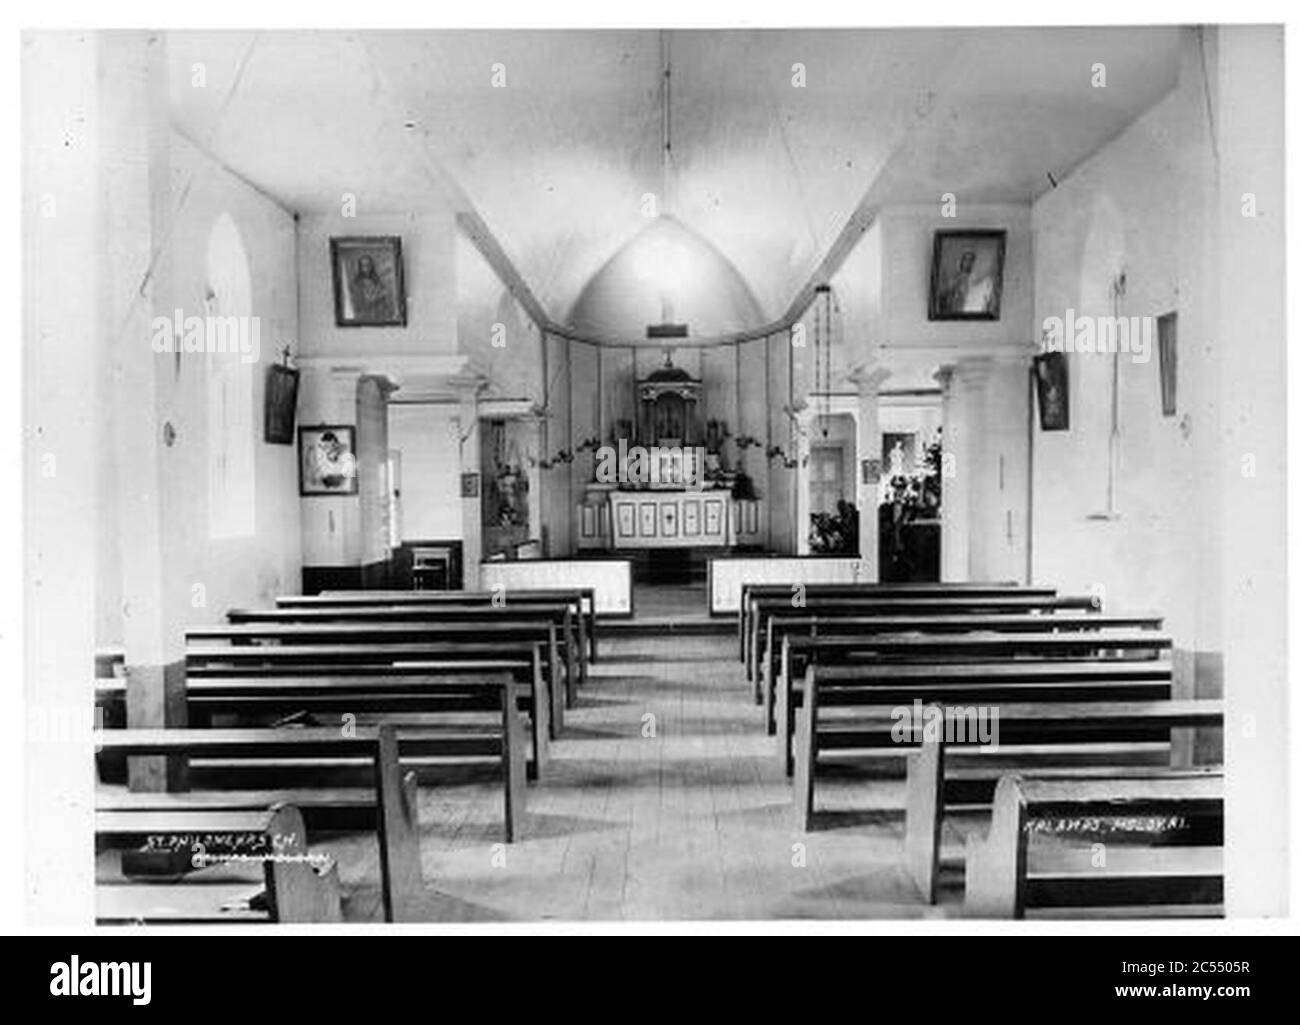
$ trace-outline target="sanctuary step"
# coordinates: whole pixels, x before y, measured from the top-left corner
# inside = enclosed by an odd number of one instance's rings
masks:
[[[630,549],[634,583],[651,585],[702,583],[706,582],[709,550],[685,548]]]

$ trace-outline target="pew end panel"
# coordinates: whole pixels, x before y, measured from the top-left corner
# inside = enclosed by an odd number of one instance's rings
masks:
[[[1023,883],[1028,841],[1024,818],[1025,808],[1019,777],[1008,774],[1000,780],[995,791],[992,822],[985,841],[968,838],[966,849],[965,909],[970,916],[1002,919],[1023,917]]]
[[[418,913],[423,901],[424,887],[420,847],[418,808],[418,786],[415,772],[401,771],[396,731],[390,724],[378,727],[375,778],[377,805],[377,826],[381,858],[385,861],[382,875],[385,921],[418,921]]]
[[[940,737],[925,736],[919,750],[908,754],[905,796],[905,834],[904,849],[906,866],[925,903],[934,904],[937,896],[939,865],[943,820],[941,812],[944,780],[944,746]]]

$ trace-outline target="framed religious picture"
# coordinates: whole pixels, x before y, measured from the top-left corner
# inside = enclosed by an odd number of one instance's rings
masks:
[[[1006,242],[1006,230],[940,230],[935,233],[931,268],[929,302],[929,321],[999,320]]]
[[[300,427],[298,432],[299,448],[299,474],[300,496],[352,495],[358,493],[358,479],[355,436],[355,427],[348,425],[319,425]]]
[[[299,371],[281,364],[272,364],[267,367],[264,402],[264,441],[270,444],[292,445],[293,440],[299,377]]]
[[[1171,312],[1158,317],[1156,321],[1159,362],[1159,374],[1162,416],[1169,418],[1177,414],[1177,312]]]
[[[480,475],[477,473],[470,472],[460,474],[460,489],[462,498],[476,498],[480,497]]]
[[[407,320],[401,240],[397,235],[376,237],[342,237],[329,239],[333,277],[336,324],[341,327],[405,327]]]
[[[1034,357],[1033,368],[1039,412],[1040,426],[1043,431],[1069,430],[1068,366],[1065,352],[1050,352]]]

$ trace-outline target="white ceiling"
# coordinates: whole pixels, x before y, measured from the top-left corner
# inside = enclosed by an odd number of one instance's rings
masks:
[[[670,212],[733,261],[768,319],[782,315],[859,203],[934,202],[946,191],[966,201],[1029,201],[1141,114],[1177,82],[1178,28],[1062,29],[655,31],[185,32],[168,34],[174,126],[296,212],[338,211],[342,193],[356,194],[360,213],[406,211],[447,203],[477,210],[551,317],[563,323],[588,280],[646,224],[641,197],[663,187],[661,53],[665,45],[672,65]],[[1092,65],[1106,63],[1107,88],[1091,87]],[[790,84],[795,63],[806,68],[806,88]],[[506,88],[492,87],[493,66],[505,66]],[[193,86],[194,64],[207,72],[204,87]]]

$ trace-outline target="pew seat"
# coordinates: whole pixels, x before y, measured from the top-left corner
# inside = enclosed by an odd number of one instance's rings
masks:
[[[1015,744],[1015,730],[995,748],[970,744],[951,744],[943,735],[929,734],[907,758],[905,854],[909,873],[927,903],[936,902],[941,873],[960,869],[960,855],[942,851],[944,816],[956,810],[986,809],[991,805],[998,781],[1009,772],[1038,779],[1086,780],[1096,778],[1147,778],[1156,770],[1168,775],[1198,776],[1222,770],[1203,768],[1169,769],[1168,751],[1162,743],[1107,742],[1074,744],[1064,747]],[[1196,700],[1125,705],[1148,722],[1151,710],[1171,729],[1223,728],[1222,701]],[[1115,721],[1114,707],[1104,704],[1091,705],[1077,729]],[[1154,757],[1144,759],[1141,752],[1151,750]]]
[[[169,728],[96,730],[94,743],[104,751],[126,756],[156,756],[202,760],[259,761],[272,766],[299,764],[321,766],[338,760],[368,769],[374,798],[373,822],[379,845],[379,863],[385,921],[417,920],[423,899],[423,881],[419,849],[418,804],[414,778],[400,770],[396,732],[390,724],[344,731],[334,728],[224,729]],[[125,798],[122,806],[107,805],[104,812],[178,812],[193,797],[192,811],[231,812],[254,810],[260,798],[272,795],[248,794],[244,804],[231,797],[213,797],[210,805],[200,805],[199,790],[182,794],[135,794]],[[311,786],[304,786],[301,796],[296,789],[283,795],[310,802]]]
[[[174,841],[195,860],[183,882],[153,882],[120,875],[99,879],[96,888],[96,919],[99,924],[195,923],[200,924],[267,922],[294,923],[340,922],[342,918],[337,864],[327,856],[309,852],[302,815],[293,805],[277,804],[267,808],[242,810],[178,808],[97,810],[94,823],[97,840],[117,845]]]
[[[1097,777],[1085,779],[1002,777],[993,800],[993,820],[986,840],[967,843],[965,914],[989,918],[1136,916],[1156,912],[1181,917],[1222,916],[1224,892],[1222,850],[1223,774],[1156,774],[1143,778]],[[1151,825],[1146,842],[1059,842],[1060,834],[1037,828],[1047,823],[1122,823],[1135,821]]]
[[[777,733],[787,775],[793,775],[796,758],[795,713],[805,705],[808,679],[814,676],[822,690],[820,702],[823,708],[846,706],[911,706],[915,701],[976,703],[1129,700],[1155,700],[1171,697],[1173,666],[1169,660],[1142,657],[1124,658],[1055,657],[1010,638],[1011,646],[993,649],[994,657],[986,661],[928,661],[924,647],[918,648],[916,661],[870,664],[849,648],[850,664],[810,665],[798,688],[783,679],[776,711]]]

